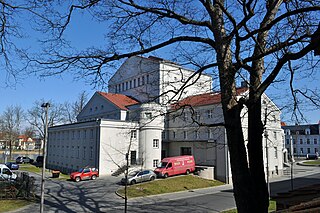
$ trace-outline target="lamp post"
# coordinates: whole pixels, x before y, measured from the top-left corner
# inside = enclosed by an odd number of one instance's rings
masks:
[[[267,181],[268,193],[270,197],[270,190],[269,175],[269,164],[268,149],[268,133],[266,129],[265,130],[264,134],[265,138],[265,143],[266,159],[266,165]]]
[[[40,106],[45,109],[45,118],[44,135],[43,152],[43,161],[42,170],[41,187],[41,196],[40,209],[40,213],[43,213],[44,205],[44,187],[45,177],[46,159],[46,152],[48,133],[48,110],[50,106],[50,104],[48,103],[44,103]]]

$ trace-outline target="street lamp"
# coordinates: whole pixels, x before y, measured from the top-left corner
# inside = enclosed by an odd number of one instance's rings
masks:
[[[40,213],[43,213],[44,205],[44,187],[45,177],[46,159],[46,150],[48,134],[48,110],[50,106],[50,104],[48,103],[44,103],[40,106],[45,109],[45,118],[44,135],[43,152],[43,161],[42,170],[41,187],[41,198],[40,209]]]
[[[267,176],[267,184],[269,196],[270,196],[270,190],[269,175],[269,164],[268,149],[268,132],[265,128],[264,137],[265,135],[265,142],[266,158],[266,168],[267,172],[266,170]]]

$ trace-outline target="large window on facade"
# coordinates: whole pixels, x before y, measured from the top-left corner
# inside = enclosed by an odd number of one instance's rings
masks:
[[[207,114],[208,118],[213,118],[213,110],[207,110]]]
[[[192,155],[191,148],[192,147],[181,147],[180,150],[180,155]]]
[[[314,144],[317,144],[317,138],[314,138]]]
[[[274,157],[277,158],[278,158],[278,156],[277,147],[274,147]]]

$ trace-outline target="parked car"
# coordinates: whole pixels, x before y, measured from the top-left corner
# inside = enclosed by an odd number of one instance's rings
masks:
[[[99,173],[97,168],[91,167],[85,167],[80,169],[76,172],[71,173],[70,175],[70,179],[75,181],[78,182],[82,180],[90,179],[95,180],[98,176],[99,178]]]
[[[2,180],[15,180],[17,177],[17,175],[13,172],[4,164],[0,164],[0,176]]]
[[[42,165],[43,161],[43,158],[44,160],[43,156],[37,156],[36,161],[37,163],[41,163]]]
[[[127,184],[134,184],[146,181],[152,181],[156,179],[156,174],[151,170],[139,170],[137,171],[133,171],[128,174],[127,180]],[[124,184],[126,183],[126,178],[122,178],[121,182]]]
[[[18,170],[19,169],[19,165],[15,163],[12,162],[8,162],[4,164],[10,169],[13,170]]]
[[[306,157],[307,160],[317,160],[318,159],[318,155],[316,154],[307,154]]]
[[[170,157],[162,159],[162,160],[155,170],[155,174],[156,173],[158,177],[162,177],[166,178],[166,177],[175,175],[184,174],[188,174],[195,171],[195,161],[193,156],[176,156],[174,157]]]
[[[18,164],[25,163],[33,163],[34,160],[28,157],[24,156],[20,156],[16,159],[16,163]]]

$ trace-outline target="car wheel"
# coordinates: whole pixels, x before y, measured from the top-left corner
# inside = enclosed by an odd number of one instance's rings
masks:
[[[136,184],[136,180],[133,180],[129,183],[132,185]]]
[[[150,181],[156,180],[155,179],[155,177],[153,175],[150,179]]]
[[[186,170],[186,175],[189,175],[190,173],[190,171],[188,170]]]
[[[77,182],[79,182],[81,180],[80,177],[76,177],[75,180]]]
[[[164,176],[164,178],[167,178],[168,177],[168,173],[165,173]]]
[[[94,180],[98,177],[95,175],[94,175],[90,178],[93,180]]]

